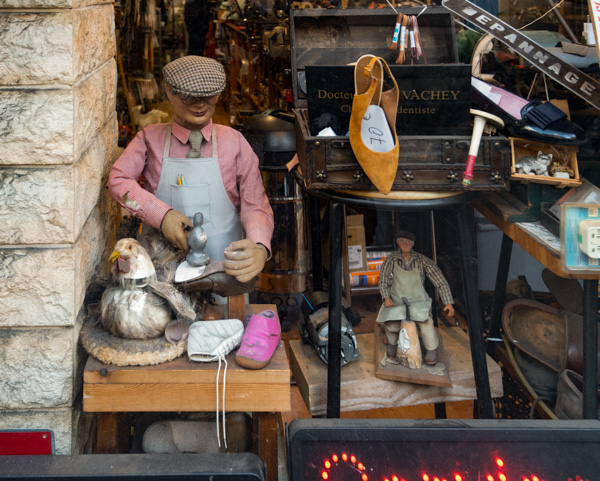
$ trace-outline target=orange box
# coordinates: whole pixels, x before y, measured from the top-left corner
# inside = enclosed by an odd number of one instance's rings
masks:
[[[350,272],[350,287],[378,286],[379,276],[380,272],[376,270],[368,270],[370,271],[354,272]]]

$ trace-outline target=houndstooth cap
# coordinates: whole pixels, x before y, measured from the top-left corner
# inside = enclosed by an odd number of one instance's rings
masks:
[[[194,97],[210,97],[219,94],[225,89],[226,77],[223,66],[215,60],[210,58],[199,56],[185,56],[169,63],[163,67],[163,76],[164,82],[170,85],[174,93],[179,93]]]

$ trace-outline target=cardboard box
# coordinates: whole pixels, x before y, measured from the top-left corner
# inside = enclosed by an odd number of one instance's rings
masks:
[[[364,215],[347,215],[346,219],[347,245],[348,253],[348,263],[350,272],[359,271],[363,271],[367,270],[366,242],[365,238],[364,221]]]

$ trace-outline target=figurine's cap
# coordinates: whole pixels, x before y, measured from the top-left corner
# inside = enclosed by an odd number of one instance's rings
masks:
[[[193,97],[211,97],[220,93],[224,90],[226,83],[226,75],[223,66],[215,60],[210,58],[198,56],[185,56],[172,61],[163,67],[163,76],[164,82],[170,85],[174,93],[178,93]]]
[[[411,232],[405,230],[401,230],[396,232],[395,237],[396,242],[399,238],[403,238],[408,239],[414,242],[415,242],[416,238],[415,234]]]

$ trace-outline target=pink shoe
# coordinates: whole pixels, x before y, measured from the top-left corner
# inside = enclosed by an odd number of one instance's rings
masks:
[[[252,315],[248,322],[242,338],[242,342],[236,354],[236,362],[241,366],[248,369],[262,369],[269,363],[273,356],[280,340],[281,333],[281,329],[278,317],[275,311],[269,309],[257,314]]]

